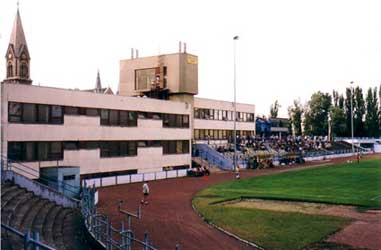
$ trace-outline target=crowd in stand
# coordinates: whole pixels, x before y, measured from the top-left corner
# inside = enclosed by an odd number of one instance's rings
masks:
[[[268,138],[254,137],[237,137],[237,150],[245,152],[245,148],[251,149],[255,151],[265,151],[274,150],[278,152],[303,152],[314,151],[327,150],[331,148],[331,143],[327,141],[327,137],[310,137],[306,136],[304,137],[300,136],[296,137],[292,136],[283,137],[281,138],[277,136],[271,136]],[[230,152],[234,151],[234,147],[218,146],[217,145],[216,150],[222,153],[230,151]]]

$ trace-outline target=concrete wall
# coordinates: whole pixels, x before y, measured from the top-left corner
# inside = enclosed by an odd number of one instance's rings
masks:
[[[198,94],[198,69],[197,60],[197,56],[183,53],[174,53],[176,54],[171,54],[147,57],[122,60],[120,62],[119,94],[125,96],[136,96],[140,94],[140,91],[135,90],[135,70],[153,68],[161,66],[167,66],[167,87],[171,93],[185,93]],[[188,57],[194,59],[192,60],[188,59]]]

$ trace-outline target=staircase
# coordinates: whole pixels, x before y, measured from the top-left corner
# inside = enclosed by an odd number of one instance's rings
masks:
[[[222,172],[222,170],[220,168],[213,164],[210,164],[208,161],[206,165],[204,161],[203,161],[201,157],[192,157],[192,161],[197,164],[201,166],[206,166],[211,173],[215,173]]]
[[[38,232],[40,236],[40,241],[59,250],[84,250],[91,249],[88,245],[85,239],[85,231],[80,211],[74,208],[66,208],[48,200],[35,195],[23,188],[10,182],[4,182],[1,186],[1,223],[8,225],[24,233],[29,230]],[[20,249],[24,249],[22,239],[14,234],[2,229],[1,234],[1,249],[7,250]]]
[[[206,144],[194,144],[193,146],[196,153],[195,157],[200,157],[205,160],[212,165],[214,165],[223,170],[232,170],[233,168],[233,161],[230,159],[226,158],[221,154],[214,149],[210,147]]]

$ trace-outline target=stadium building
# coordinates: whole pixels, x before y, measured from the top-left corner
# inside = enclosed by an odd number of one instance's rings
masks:
[[[143,173],[157,173],[170,170],[188,169],[191,165],[192,159],[191,153],[192,143],[211,143],[226,144],[233,137],[234,103],[195,97],[198,93],[198,57],[187,53],[180,43],[179,53],[140,58],[132,55],[131,59],[120,60],[120,79],[118,91],[115,96],[110,89],[102,88],[98,73],[95,90],[75,90],[37,86],[33,85],[30,73],[30,56],[19,12],[17,12],[6,55],[6,77],[1,85],[1,155],[11,160],[19,162],[41,173],[54,169],[60,172],[62,180],[87,179],[111,177],[109,184],[119,184],[112,177]],[[237,135],[255,135],[255,106],[248,104],[237,104]]]

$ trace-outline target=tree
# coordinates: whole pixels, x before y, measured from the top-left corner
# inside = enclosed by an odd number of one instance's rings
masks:
[[[324,93],[320,92],[315,93],[311,96],[311,100],[308,102],[307,109],[305,112],[305,116],[304,125],[305,134],[312,135],[322,136],[328,134],[328,114],[330,110],[332,103],[332,98],[329,93]]]
[[[345,105],[344,109],[346,118],[346,129],[345,136],[351,137],[351,115],[352,117],[351,110],[351,98],[354,99],[353,96],[353,92],[352,94],[351,88],[346,88],[346,92]],[[353,104],[354,106],[354,103]]]
[[[341,137],[346,136],[347,131],[346,116],[344,109],[339,108],[341,107],[332,106],[330,112],[331,121],[332,127],[332,136],[337,137]]]
[[[281,106],[278,102],[278,100],[276,100],[274,104],[271,104],[270,109],[270,118],[277,118],[279,109]]]
[[[293,130],[295,136],[298,136],[302,134],[302,120],[303,108],[300,102],[300,100],[294,100],[294,104],[288,108],[288,111],[291,123]]]
[[[340,106],[339,105],[339,96],[338,91],[334,90],[333,91],[332,95],[333,99],[333,105],[336,107]]]
[[[366,107],[365,109],[365,103],[363,95],[362,90],[358,85],[354,90],[354,101],[355,99],[354,106],[354,119],[353,117],[354,125],[354,133],[356,137],[360,136],[364,136],[365,131],[364,128],[364,119]]]
[[[378,114],[379,112],[378,118],[379,116],[379,136],[381,136],[381,85],[380,83],[379,90],[379,99],[378,97],[379,103],[379,110]]]
[[[366,113],[365,120],[366,136],[374,137],[379,135],[379,118],[377,98],[377,88],[374,88],[374,91],[372,91],[372,88],[369,88],[367,93],[366,100]]]

